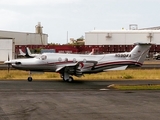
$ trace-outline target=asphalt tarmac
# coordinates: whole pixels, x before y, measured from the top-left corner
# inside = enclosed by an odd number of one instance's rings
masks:
[[[0,120],[158,120],[160,117],[160,91],[156,90],[135,90],[123,91],[108,89],[107,86],[113,84],[160,84],[160,81],[156,80],[147,80],[139,81],[128,80],[114,81],[116,80],[108,81],[86,81],[84,80],[80,81],[76,81],[73,83],[69,83],[61,81],[48,81],[46,80],[29,82],[24,80],[20,81],[10,81],[0,80]]]

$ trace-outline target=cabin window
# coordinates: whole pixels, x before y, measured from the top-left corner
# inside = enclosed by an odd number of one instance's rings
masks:
[[[76,62],[76,58],[73,58],[73,62],[75,63]]]
[[[68,58],[65,58],[65,62],[68,62]]]
[[[58,61],[61,62],[62,60],[61,56],[60,58],[59,56]]]

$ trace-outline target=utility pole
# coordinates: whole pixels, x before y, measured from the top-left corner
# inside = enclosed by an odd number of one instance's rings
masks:
[[[67,32],[67,45],[68,43],[68,30]]]

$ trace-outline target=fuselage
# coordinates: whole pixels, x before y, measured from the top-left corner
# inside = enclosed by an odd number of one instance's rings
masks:
[[[137,61],[126,59],[130,56],[126,53],[127,54],[122,54],[119,56],[118,56],[119,54],[110,54],[94,55],[90,55],[74,54],[70,54],[52,53],[44,53],[44,54],[37,56],[34,58],[23,59],[19,59],[11,60],[12,62],[12,67],[16,68],[17,69],[33,71],[41,71],[46,72],[50,71],[51,72],[55,72],[57,68],[59,68],[65,66],[71,66],[77,63],[78,62],[80,63],[79,66],[80,67],[82,72],[85,73],[97,72],[102,71],[106,69],[110,69],[118,67],[125,66],[129,64],[135,64],[136,62]],[[127,55],[129,56],[126,56]]]

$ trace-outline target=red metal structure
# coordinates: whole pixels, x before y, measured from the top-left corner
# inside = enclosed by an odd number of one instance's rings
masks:
[[[30,47],[28,48],[35,52],[40,52],[36,50],[45,49],[55,49],[55,52],[60,53],[58,52],[63,53],[80,53],[85,54],[90,53],[94,48],[95,54],[109,53],[122,52],[127,52],[131,51],[134,46],[135,45],[16,45],[15,48],[15,53],[17,54],[19,53],[19,49],[23,49],[21,50],[25,52],[25,48],[28,47]],[[151,50],[150,48],[150,53],[160,52],[160,45],[152,45]]]

